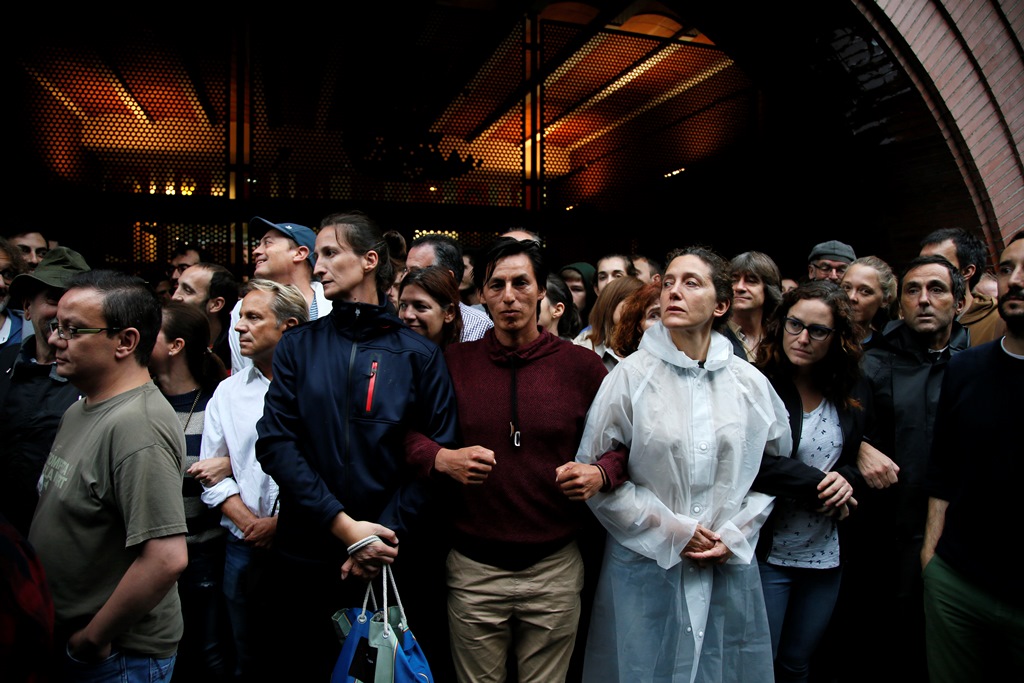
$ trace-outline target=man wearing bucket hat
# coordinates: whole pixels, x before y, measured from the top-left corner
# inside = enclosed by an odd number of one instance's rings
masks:
[[[254,277],[296,286],[309,304],[309,321],[314,320],[331,312],[333,303],[324,296],[322,285],[313,279],[314,254],[316,234],[311,228],[294,223],[274,223],[257,216],[249,220],[249,228],[252,235],[263,235],[252,252],[252,261],[254,265]],[[241,353],[239,345],[239,334],[233,327],[239,322],[241,303],[241,298],[231,311],[231,331],[228,336],[231,349],[231,369],[233,373],[250,366],[253,362]]]
[[[80,397],[80,391],[56,372],[54,349],[49,343],[49,323],[56,315],[57,304],[71,276],[91,270],[80,254],[65,247],[57,247],[47,253],[33,271],[18,275],[10,286],[10,300],[13,306],[23,307],[26,321],[33,322],[34,334],[24,339],[21,344],[4,349],[0,354],[0,482],[0,511],[26,536],[38,497],[36,485],[64,411]]]

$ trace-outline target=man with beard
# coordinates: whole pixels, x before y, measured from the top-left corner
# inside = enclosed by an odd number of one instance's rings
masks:
[[[1020,589],[1017,564],[1006,558],[977,552],[978,530],[992,527],[993,521],[1014,519],[1020,510],[1015,496],[993,495],[993,475],[1007,481],[1019,480],[1024,471],[1017,432],[1012,426],[1020,416],[1024,384],[1024,232],[1018,232],[1003,252],[997,269],[999,313],[1006,325],[1006,336],[957,355],[949,364],[942,385],[932,451],[925,487],[929,495],[927,525],[921,559],[923,569],[926,651],[932,681],[973,681],[999,678],[1004,671],[1024,671],[1024,594]]]

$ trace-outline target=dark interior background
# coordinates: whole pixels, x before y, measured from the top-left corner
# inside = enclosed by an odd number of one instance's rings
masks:
[[[32,226],[85,254],[90,263],[146,271],[163,266],[177,240],[198,241],[239,274],[247,274],[250,216],[315,225],[328,213],[358,208],[410,239],[421,230],[448,230],[469,246],[480,246],[507,227],[524,226],[543,234],[553,266],[615,252],[641,252],[660,259],[672,247],[702,242],[728,257],[751,248],[768,252],[788,276],[802,276],[811,245],[834,237],[851,243],[859,255],[877,254],[897,267],[916,253],[918,239],[935,227],[974,226],[973,208],[944,139],[908,78],[850,2],[832,0],[805,4],[702,2],[507,3],[498,2],[347,3],[329,14],[301,11],[188,18],[54,14],[12,29],[5,72],[13,96],[10,221],[17,229]],[[543,129],[543,151],[524,143]]]

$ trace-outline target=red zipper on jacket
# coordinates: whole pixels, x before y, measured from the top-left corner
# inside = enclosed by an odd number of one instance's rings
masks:
[[[378,366],[378,361],[372,361],[370,377],[368,388],[366,404],[365,408],[366,412],[370,412],[372,408],[373,396]]]

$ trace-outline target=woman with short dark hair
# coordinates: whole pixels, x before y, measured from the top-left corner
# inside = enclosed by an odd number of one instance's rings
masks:
[[[785,408],[765,377],[747,362],[736,357],[728,340],[712,328],[727,315],[733,296],[729,262],[704,247],[692,247],[670,253],[660,296],[661,320],[644,333],[638,351],[621,360],[605,379],[589,411],[577,460],[589,464],[616,444],[629,444],[629,480],[610,492],[597,494],[587,502],[609,533],[587,639],[583,679],[595,683],[637,680],[767,683],[773,680],[770,636],[754,549],[759,528],[771,509],[773,497],[750,490],[765,454],[787,454],[792,447]]]
[[[431,266],[426,268],[416,269],[406,274],[399,284],[398,299],[398,315],[412,330],[428,338],[444,350],[449,344],[460,341],[462,330],[462,321],[459,294],[456,284],[449,271],[441,266]]]

